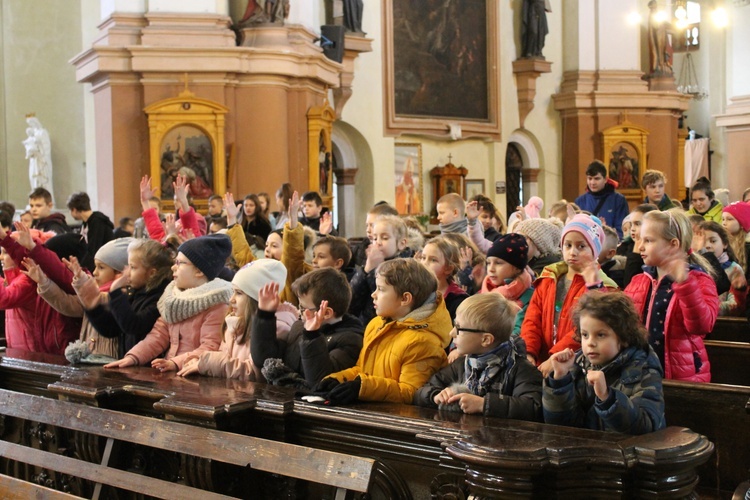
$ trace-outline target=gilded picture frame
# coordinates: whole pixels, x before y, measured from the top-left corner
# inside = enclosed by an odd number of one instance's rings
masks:
[[[497,29],[498,2],[491,0],[455,0],[436,7],[430,2],[398,2],[394,0],[383,0],[384,77],[385,99],[385,135],[398,136],[403,134],[461,138],[476,137],[500,140],[498,56],[499,44]]]

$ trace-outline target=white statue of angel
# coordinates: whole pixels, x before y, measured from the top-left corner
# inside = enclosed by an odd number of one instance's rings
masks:
[[[26,157],[29,161],[29,176],[32,191],[38,187],[42,187],[53,193],[52,178],[51,144],[47,130],[43,128],[39,120],[34,116],[30,116],[25,119],[29,126],[26,130],[27,138],[22,142],[26,150]]]

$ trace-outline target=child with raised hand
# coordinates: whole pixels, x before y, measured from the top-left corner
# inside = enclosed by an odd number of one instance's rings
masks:
[[[349,309],[350,313],[360,318],[363,324],[367,324],[377,315],[371,297],[376,288],[376,270],[380,264],[398,257],[405,258],[412,257],[412,252],[407,247],[407,226],[399,216],[383,215],[376,220],[372,231],[373,237],[373,242],[368,249],[368,255],[364,268],[357,268],[350,281],[352,289],[352,301]]]
[[[189,355],[178,375],[187,376],[196,373],[215,377],[228,378],[250,381],[265,381],[261,373],[262,364],[258,365],[254,364],[251,354],[251,340],[264,320],[259,318],[260,311],[270,311],[269,321],[273,334],[270,341],[275,342],[276,336],[285,337],[293,323],[297,318],[297,309],[289,304],[280,304],[278,293],[279,287],[285,283],[287,273],[286,269],[280,262],[269,259],[258,259],[246,265],[236,273],[232,281],[232,295],[230,301],[230,313],[226,317],[222,326],[223,339],[218,351],[209,351]]]
[[[309,392],[328,374],[353,367],[361,351],[364,327],[358,319],[347,312],[352,292],[344,274],[330,267],[313,270],[297,279],[291,287],[297,296],[302,317],[292,325],[287,335],[279,335],[270,320],[275,310],[278,315],[277,303],[262,308],[258,314],[258,327],[254,329],[251,345],[251,351],[255,365],[263,367],[262,372],[268,382],[275,385],[290,386]]]
[[[467,413],[480,413],[486,416],[541,421],[541,398],[542,376],[525,357],[525,344],[521,338],[511,335],[518,306],[497,294],[486,294],[469,297],[458,308],[455,325],[451,333],[458,352],[462,357],[439,371],[415,394],[414,404]]]
[[[238,219],[238,215],[241,209],[239,205],[236,204],[232,192],[226,192],[223,198],[223,205],[227,218],[227,236],[229,236],[232,243],[232,255],[236,263],[240,268],[256,259],[256,257],[250,245],[247,240],[242,226],[237,223]]]
[[[29,276],[37,282],[39,295],[57,311],[66,316],[83,318],[79,339],[82,344],[79,349],[76,345],[66,349],[66,357],[72,362],[76,363],[90,354],[101,356],[105,359],[114,360],[120,357],[119,343],[123,333],[116,323],[106,325],[105,335],[91,323],[85,310],[90,298],[98,299],[100,293],[109,291],[112,284],[122,273],[127,264],[127,249],[133,238],[122,238],[105,243],[97,252],[94,257],[95,268],[93,278],[83,271],[75,256],[65,261],[71,277],[67,280],[76,292],[72,295],[47,276],[65,265],[51,252],[31,252],[40,269],[36,270],[33,264],[28,263]]]
[[[104,368],[117,368],[150,363],[152,367],[160,371],[179,371],[188,356],[218,349],[221,341],[221,326],[229,308],[228,303],[232,293],[231,284],[217,277],[222,270],[231,252],[231,242],[226,235],[218,234],[199,237],[185,241],[178,249],[177,257],[172,268],[173,280],[166,288],[158,303],[158,309],[161,315],[150,332],[120,360],[109,364]],[[166,351],[166,357],[157,359],[159,355]]]
[[[723,271],[731,282],[730,290],[719,295],[719,316],[739,316],[744,315],[747,292],[747,282],[742,267],[737,264],[735,255],[730,245],[728,236],[724,228],[716,222],[704,220],[697,225],[702,234],[703,249],[701,249],[703,254],[713,254],[718,260]]]
[[[469,238],[466,234],[452,233],[447,233],[440,236],[456,245],[459,251],[459,269],[456,275],[455,280],[459,287],[465,290],[468,295],[473,295],[481,290],[482,283],[486,274],[486,269],[485,256]]]
[[[101,336],[108,337],[119,335],[119,349],[116,358],[121,358],[150,332],[160,315],[157,303],[172,278],[171,268],[174,263],[172,252],[168,248],[154,240],[148,239],[136,239],[127,245],[127,265],[123,270],[121,276],[113,281],[107,293],[99,294],[80,286],[77,290],[84,306],[88,320]],[[93,286],[89,282],[85,287]]]
[[[649,345],[646,331],[639,320],[639,316],[632,302],[625,294],[617,292],[608,294],[588,294],[581,297],[573,314],[577,337],[583,347],[575,353],[570,347],[551,355],[553,372],[546,378],[542,401],[545,422],[555,424],[638,435],[665,428],[662,369],[656,355]]]
[[[624,291],[633,299],[638,314],[648,331],[650,344],[656,353],[664,369],[665,378],[698,382],[710,382],[710,366],[703,339],[713,328],[718,312],[719,303],[714,279],[703,269],[710,269],[705,259],[699,254],[691,251],[692,231],[688,218],[679,208],[666,211],[653,211],[644,215],[639,250],[646,266],[641,274],[635,275]]]
[[[179,219],[175,224],[177,235],[183,239],[197,237],[202,235],[195,210],[188,204],[189,184],[185,176],[179,175],[173,183],[175,207],[178,211]],[[161,221],[157,209],[152,207],[149,202],[154,196],[155,192],[151,186],[151,177],[147,175],[140,180],[140,197],[143,211],[142,215],[150,238],[154,239],[163,243],[169,235]],[[168,221],[174,221],[174,217],[169,217]]]
[[[431,239],[427,242],[418,256],[422,264],[436,275],[438,283],[438,292],[443,296],[447,308],[452,320],[454,320],[458,306],[468,297],[468,293],[455,283],[454,278],[460,267],[459,250],[456,245],[443,236],[439,236]]]
[[[597,260],[604,240],[604,233],[598,218],[578,213],[567,223],[562,232],[563,261],[546,267],[534,284],[535,290],[528,306],[521,330],[521,335],[526,343],[529,360],[536,364],[545,378],[553,370],[549,356],[567,348],[578,349],[581,345],[574,339],[574,330],[571,315],[575,304],[580,296],[591,290],[614,290],[618,286],[600,270]]]
[[[437,292],[437,281],[433,274],[412,258],[399,258],[384,262],[378,267],[376,275],[376,290],[371,294],[378,315],[366,327],[363,346],[355,367],[328,375],[315,387],[315,392],[324,393],[329,403],[334,405],[352,403],[358,400],[411,403],[417,389],[424,385],[433,374],[446,363],[445,349],[449,343],[452,324],[443,299]]]
[[[526,238],[519,234],[509,233],[496,240],[487,253],[487,273],[480,293],[496,293],[515,303],[519,308],[512,334],[514,336],[519,335],[527,307],[534,292],[532,285],[535,276],[533,272],[527,265],[528,252],[529,248]]]

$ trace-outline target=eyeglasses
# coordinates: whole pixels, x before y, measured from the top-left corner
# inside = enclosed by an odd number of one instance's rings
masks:
[[[192,265],[191,261],[190,263],[189,261],[176,259],[174,263],[175,266],[179,267],[183,265]]]
[[[455,324],[454,327],[455,329],[459,335],[463,332],[476,333],[486,333],[486,330],[476,329],[466,328],[462,328],[457,324]]]
[[[317,312],[319,309],[318,307],[307,308],[299,304],[298,307],[300,314],[304,314],[305,311]]]

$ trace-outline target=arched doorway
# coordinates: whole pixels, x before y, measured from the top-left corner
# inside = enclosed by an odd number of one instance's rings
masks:
[[[522,170],[524,166],[522,157],[519,149],[516,143],[510,142],[507,147],[505,161],[506,199],[506,214],[511,214],[516,211],[517,207],[522,204],[523,196]]]

